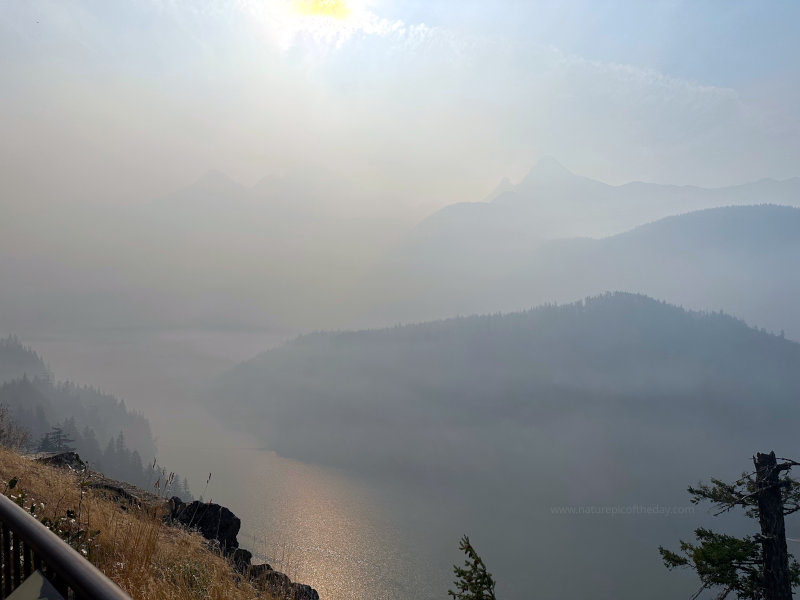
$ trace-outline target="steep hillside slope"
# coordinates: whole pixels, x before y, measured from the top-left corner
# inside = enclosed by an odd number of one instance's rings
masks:
[[[33,451],[47,448],[41,447],[56,426],[65,440],[64,447],[75,448],[94,469],[138,485],[146,486],[162,474],[163,468],[155,463],[156,445],[148,419],[141,413],[128,408],[123,400],[90,386],[78,385],[68,381],[56,381],[38,354],[13,337],[0,340],[0,374],[5,374],[6,380],[0,379],[0,405],[14,422],[29,434],[26,450]],[[191,496],[187,481],[179,479],[176,488],[186,498]]]
[[[166,525],[161,517],[167,512],[166,500],[143,492],[131,502],[109,489],[95,486],[94,474],[49,466],[21,456],[4,448],[0,448],[0,483],[7,494],[39,518],[54,523],[89,560],[136,600],[276,599],[271,593],[263,591],[237,573],[232,564],[210,548],[206,540],[198,533]]]

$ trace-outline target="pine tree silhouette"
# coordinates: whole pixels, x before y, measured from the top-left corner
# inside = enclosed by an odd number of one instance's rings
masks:
[[[495,600],[494,586],[495,582],[492,576],[487,570],[485,565],[471,544],[468,537],[464,535],[460,542],[459,549],[468,555],[463,568],[453,565],[454,573],[457,578],[454,583],[458,591],[449,590],[447,594],[457,600]]]

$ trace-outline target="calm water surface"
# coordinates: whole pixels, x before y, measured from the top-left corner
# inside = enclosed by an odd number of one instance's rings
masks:
[[[163,441],[164,460],[180,465],[188,450],[194,460],[184,468],[197,470],[202,463],[212,475],[208,486],[193,492],[231,508],[242,520],[241,545],[254,553],[254,562],[266,562],[290,575],[293,579],[314,586],[326,600],[392,599],[441,597],[445,593],[449,569],[437,572],[435,553],[414,539],[419,533],[402,525],[408,514],[400,505],[402,498],[390,499],[391,492],[381,490],[344,473],[291,460],[263,450],[230,432],[228,441],[239,439],[239,443],[190,448],[184,445],[173,447]],[[208,419],[195,419],[192,429],[204,439],[219,439],[219,426]],[[189,479],[197,482],[199,472]]]
[[[663,482],[664,474],[648,466],[659,462],[663,448],[671,445],[662,432],[620,425],[621,415],[613,415],[614,427],[627,436],[608,437],[597,418],[577,414],[523,429],[511,423],[485,433],[484,450],[492,440],[505,440],[507,459],[482,472],[409,472],[387,465],[392,474],[374,474],[367,480],[348,473],[283,458],[262,449],[254,439],[228,429],[207,415],[197,399],[206,382],[232,365],[281,340],[280,336],[263,333],[172,332],[124,336],[114,331],[104,339],[22,338],[46,358],[58,378],[97,385],[147,415],[157,439],[159,463],[187,477],[194,494],[227,506],[243,520],[239,541],[259,559],[318,589],[323,600],[443,599],[452,581],[452,565],[464,559],[457,549],[460,535],[468,533],[498,581],[498,597],[515,600],[532,597],[568,598],[589,596],[599,598],[635,598],[645,586],[654,598],[689,597],[695,582],[664,570],[656,550],[660,543],[673,543],[697,526],[699,514],[664,518],[637,516],[623,518],[552,516],[551,507],[560,505],[685,504],[685,484],[715,471],[706,465],[672,470],[673,481]],[[636,476],[620,468],[620,457],[627,456],[634,447],[643,465]],[[215,399],[223,408],[227,398]]]
[[[58,378],[95,385],[124,399],[129,406],[143,411],[151,422],[160,453],[159,462],[187,477],[194,494],[227,506],[243,520],[239,543],[254,553],[254,562],[264,562],[317,589],[324,600],[439,598],[446,594],[451,564],[458,556],[440,557],[435,545],[420,541],[420,531],[441,520],[435,509],[425,508],[417,492],[368,483],[345,473],[284,458],[264,450],[252,438],[225,428],[199,408],[197,399],[206,382],[222,371],[281,341],[285,336],[269,334],[220,334],[212,332],[171,332],[156,334],[111,333],[88,340],[69,336],[35,336],[24,340],[42,354]],[[459,532],[447,540],[449,548],[456,549]]]

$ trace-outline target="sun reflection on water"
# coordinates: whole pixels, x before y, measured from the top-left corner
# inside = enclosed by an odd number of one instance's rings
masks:
[[[399,599],[417,596],[415,574],[408,567],[408,550],[404,548],[399,534],[390,530],[377,497],[364,485],[341,474],[277,456],[273,453],[259,452],[258,481],[250,480],[259,489],[250,491],[247,497],[255,501],[243,508],[240,544],[254,552],[254,561],[263,561],[288,574],[293,580],[308,584],[315,588],[325,600]]]

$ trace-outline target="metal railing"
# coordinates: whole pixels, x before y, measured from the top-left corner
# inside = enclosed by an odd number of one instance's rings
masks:
[[[7,598],[34,570],[39,570],[65,599],[86,600],[132,600],[97,568],[22,508],[0,493],[0,580],[0,598]]]

